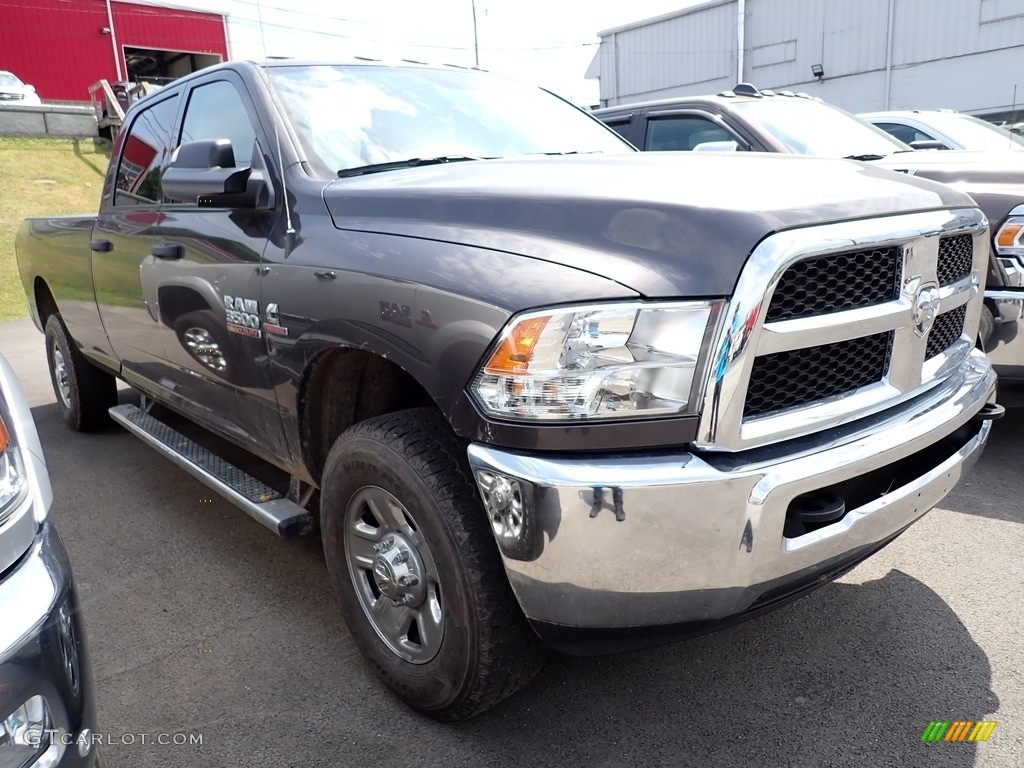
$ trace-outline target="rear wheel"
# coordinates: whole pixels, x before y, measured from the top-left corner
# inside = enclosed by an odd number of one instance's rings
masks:
[[[48,318],[45,328],[45,339],[47,359],[52,384],[62,416],[68,425],[76,431],[88,431],[105,425],[109,421],[108,409],[117,404],[116,380],[114,376],[94,366],[84,357],[71,339],[59,315],[54,313]]]
[[[327,568],[355,642],[383,679],[407,704],[436,718],[456,721],[484,711],[525,685],[541,667],[547,651],[525,621],[512,594],[461,447],[441,416],[430,409],[413,409],[368,420],[350,428],[338,439],[326,461],[322,486],[321,521]]]

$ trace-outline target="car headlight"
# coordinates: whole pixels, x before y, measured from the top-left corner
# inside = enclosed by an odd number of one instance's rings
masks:
[[[1024,256],[1024,206],[1017,206],[996,233],[994,240],[996,251],[999,256]]]
[[[27,480],[21,456],[4,422],[2,414],[0,416],[0,524],[17,507],[27,490]]]
[[[597,419],[650,418],[694,413],[699,399],[710,336],[723,304],[719,301],[677,303],[601,305],[553,309],[514,316],[471,384],[471,393],[488,415],[501,418],[540,421]]]

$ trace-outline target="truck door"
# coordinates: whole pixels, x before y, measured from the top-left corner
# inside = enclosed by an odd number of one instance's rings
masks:
[[[106,190],[90,243],[94,289],[101,319],[112,349],[121,362],[125,379],[144,390],[154,391],[166,373],[163,332],[155,294],[146,293],[146,273],[162,260],[161,242],[157,229],[160,212],[160,176],[168,160],[171,133],[180,103],[180,94],[172,93],[136,113],[129,124],[122,130],[109,173]]]
[[[181,398],[189,413],[262,455],[286,456],[281,419],[269,378],[260,291],[262,254],[278,211],[261,211],[215,207],[165,200],[155,232],[160,242],[175,247],[174,258],[163,261],[155,277],[162,320],[167,329],[167,358],[176,399]],[[229,139],[237,168],[249,167],[255,146],[269,146],[243,81],[232,72],[221,72],[195,82],[186,93],[184,111],[172,147],[196,141]]]

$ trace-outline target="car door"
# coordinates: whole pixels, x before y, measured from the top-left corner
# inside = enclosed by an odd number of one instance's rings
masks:
[[[95,224],[90,245],[93,285],[101,319],[112,349],[121,362],[123,374],[128,381],[149,392],[159,387],[166,374],[163,326],[160,321],[155,293],[146,293],[146,275],[160,259],[160,237],[158,231],[161,194],[161,173],[168,160],[171,133],[181,101],[179,92],[166,95],[136,113],[120,133],[106,185],[109,191],[105,196]]]
[[[269,379],[260,294],[261,258],[278,211],[236,209],[165,199],[156,233],[162,244],[174,249],[172,257],[163,261],[155,278],[162,321],[167,330],[167,357],[176,400],[184,405],[192,415],[258,453],[273,455],[284,449],[281,421]],[[230,140],[236,168],[249,168],[254,148],[269,146],[243,80],[229,70],[196,81],[184,95],[185,102],[173,146],[204,140]]]

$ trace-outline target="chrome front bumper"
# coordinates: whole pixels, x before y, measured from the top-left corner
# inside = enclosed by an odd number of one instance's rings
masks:
[[[995,394],[995,375],[985,356],[974,350],[951,377],[917,399],[839,430],[733,456],[686,453],[561,458],[510,452],[481,444],[470,445],[467,455],[479,485],[482,472],[518,480],[526,516],[520,533],[528,542],[505,541],[496,533],[508,577],[525,615],[536,625],[599,630],[711,623],[746,614],[787,590],[870,553],[901,532],[949,493],[982,451],[992,425],[976,415]],[[889,466],[899,467],[899,485],[846,512],[840,520],[795,537],[784,536],[787,513],[796,496],[843,484]]]

